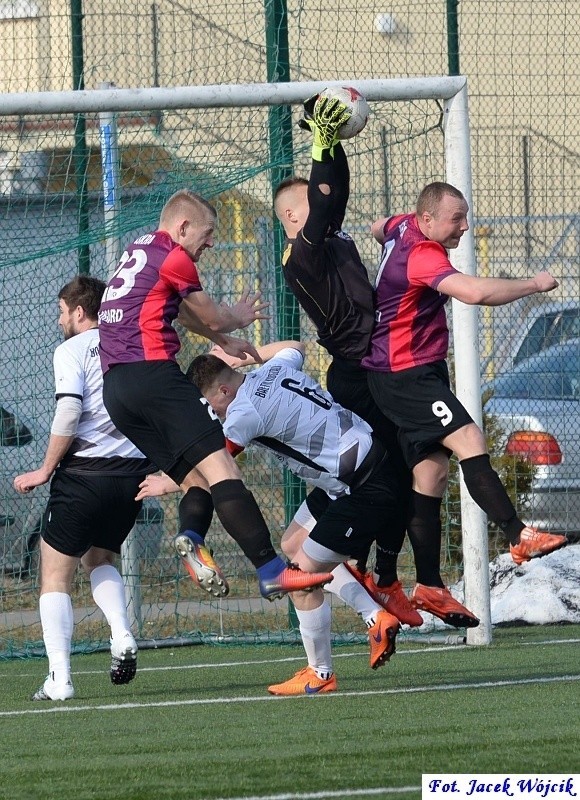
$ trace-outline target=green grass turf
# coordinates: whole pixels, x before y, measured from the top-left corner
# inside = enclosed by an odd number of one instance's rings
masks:
[[[265,687],[288,677],[306,662],[299,646],[206,646],[141,651],[138,677],[127,687],[114,687],[107,678],[108,656],[104,653],[72,657],[76,698],[66,703],[31,703],[28,697],[42,682],[47,665],[44,659],[1,662],[2,693],[0,699],[0,798],[8,800],[211,800],[223,798],[323,796],[326,790],[345,800],[364,789],[420,787],[422,772],[458,773],[579,773],[578,726],[580,707],[580,625],[498,630],[490,647],[443,649],[402,643],[392,662],[374,673],[368,667],[368,655],[362,646],[337,647],[334,656],[340,691],[331,695],[291,698],[270,698]],[[420,789],[393,795],[403,800],[420,797]],[[371,797],[394,796],[379,792]]]

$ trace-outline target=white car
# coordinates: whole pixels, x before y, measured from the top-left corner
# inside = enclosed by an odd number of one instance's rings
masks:
[[[547,295],[536,300],[535,304],[524,313],[520,312],[524,301],[494,308],[497,345],[492,356],[494,370],[496,375],[509,372],[524,360],[552,346],[580,336],[580,303],[576,300],[554,301]],[[488,369],[488,365],[484,363],[484,374]]]
[[[580,532],[580,337],[549,348],[528,359],[523,360],[508,373],[500,375],[484,387],[484,399],[491,393],[484,406],[485,412],[497,418],[506,434],[505,447],[507,453],[517,455],[530,461],[536,469],[531,492],[527,499],[524,521],[550,532],[570,534],[571,540],[576,540]]]

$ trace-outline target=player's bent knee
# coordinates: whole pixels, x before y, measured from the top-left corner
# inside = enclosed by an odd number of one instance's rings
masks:
[[[290,524],[284,533],[281,540],[280,545],[283,553],[288,559],[293,559],[301,546],[308,535],[309,531],[298,523],[295,518]]]
[[[196,470],[207,482],[210,487],[214,484],[226,480],[242,480],[242,474],[233,458],[224,447],[220,450],[212,453],[205,458],[196,465]]]
[[[309,535],[304,541],[300,550],[295,559],[299,567],[305,571],[319,571],[323,569],[332,569],[340,563],[348,560],[348,555],[338,553],[313,540]]]

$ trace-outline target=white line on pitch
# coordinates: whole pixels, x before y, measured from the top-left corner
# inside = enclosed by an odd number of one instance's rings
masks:
[[[304,660],[304,656],[298,656],[273,659],[233,661],[211,663],[139,667],[139,672],[160,672],[164,671],[228,667],[237,666],[249,666],[262,664],[289,663]],[[459,650],[468,649],[470,645],[456,645],[451,648],[447,646],[431,646],[413,650],[397,649],[397,661],[400,656],[413,655],[446,651],[455,652]],[[552,639],[529,642],[514,643],[518,646],[538,646],[580,643],[580,639]],[[333,659],[368,656],[368,650],[359,652],[339,653],[333,653]],[[0,677],[36,678],[38,673],[29,673],[19,672],[17,676],[12,673],[0,673]],[[74,670],[72,676],[102,675],[103,670]],[[141,653],[151,652],[152,648],[142,648]],[[160,648],[168,651],[172,648]]]
[[[304,661],[304,655],[291,656],[273,659],[245,660],[195,664],[170,665],[143,667],[139,666],[138,673],[149,672],[161,672],[165,671],[231,667],[238,666],[248,666],[264,664],[285,663],[290,663],[298,661]],[[438,646],[415,650],[397,650],[397,656],[411,655],[445,651],[449,651],[449,646]],[[333,659],[357,657],[368,657],[368,650],[356,652],[342,653],[333,653]],[[102,675],[104,670],[76,670],[72,671],[72,676]],[[37,677],[37,673],[27,673],[19,672],[17,676],[11,674],[10,677],[26,678]],[[467,645],[458,645],[453,647],[453,651],[466,649]],[[150,648],[140,650],[140,654],[151,652]],[[8,673],[0,673],[0,677],[9,677]],[[163,648],[169,651],[172,648]],[[103,653],[106,660],[107,654]]]
[[[296,701],[303,697],[308,698],[310,702],[312,696],[281,696],[277,697],[259,695],[261,696],[204,698],[187,700],[76,706],[62,705],[16,711],[1,711],[0,717],[8,717],[52,713],[64,713],[83,712],[95,710],[108,711],[165,707],[177,707],[256,702],[279,702],[287,700]],[[389,695],[406,695],[432,692],[468,690],[552,683],[580,680],[580,674],[573,675],[527,678],[523,679],[456,684],[443,684],[428,686],[344,692],[317,695],[322,698],[335,698]]]
[[[382,787],[367,789],[345,789],[338,791],[326,791],[311,793],[290,793],[271,795],[249,796],[244,796],[236,798],[218,798],[215,800],[325,800],[329,798],[364,797],[407,793],[421,791],[421,786],[409,786],[405,787]]]

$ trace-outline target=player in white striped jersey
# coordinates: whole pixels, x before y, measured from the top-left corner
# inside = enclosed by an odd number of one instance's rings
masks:
[[[105,284],[93,277],[80,275],[64,286],[59,293],[60,323],[66,340],[54,352],[55,395],[57,403],[44,462],[38,469],[14,478],[15,490],[25,494],[52,479],[45,527],[41,539],[41,584],[39,605],[44,640],[49,662],[49,674],[43,685],[33,696],[32,700],[66,700],[74,696],[70,667],[71,640],[74,620],[70,594],[74,575],[80,562],[90,578],[93,597],[111,626],[111,681],[116,684],[128,683],[136,674],[137,646],[131,633],[127,616],[123,580],[114,565],[115,556],[132,528],[141,505],[135,498],[139,484],[152,466],[139,450],[114,427],[103,405],[97,314]]]
[[[314,499],[316,523],[306,537],[309,515],[303,507],[281,541],[284,552],[307,571],[316,571],[321,563],[324,569],[341,569],[342,562],[367,550],[379,531],[383,532],[395,512],[398,499],[398,478],[382,445],[374,438],[371,427],[354,413],[343,408],[315,381],[300,370],[304,360],[302,344],[290,342],[291,346],[280,349],[276,344],[257,349],[264,360],[275,353],[266,364],[246,374],[234,370],[214,355],[198,356],[190,365],[188,376],[198,387],[215,413],[222,418],[226,440],[231,451],[238,452],[250,443],[269,448],[283,464],[315,487],[307,502]],[[294,679],[268,689],[273,694],[298,694],[333,691],[336,687],[330,652],[330,610],[320,589],[309,593],[292,593],[309,664]],[[376,668],[387,661],[394,652],[399,623],[394,616],[372,601],[367,606],[372,668]],[[332,586],[341,582],[335,570]],[[322,493],[330,498],[330,502],[319,502]]]
[[[311,378],[299,370],[303,363],[303,344],[296,342],[278,342],[258,348],[259,355],[267,364],[251,373],[235,373],[228,365],[243,365],[216,347],[211,355],[195,358],[186,374],[207,397],[210,413],[223,417],[228,450],[236,455],[250,442],[267,447],[287,466],[307,481],[316,485],[298,511],[282,539],[283,552],[293,561],[309,532],[317,526],[315,536],[328,538],[333,549],[321,547],[330,565],[335,564],[332,582],[325,587],[354,608],[367,625],[371,650],[370,666],[375,669],[385,663],[394,652],[398,620],[380,605],[340,562],[367,546],[379,527],[384,527],[396,503],[397,479],[385,458],[383,446],[375,442],[370,427],[361,418],[343,408]],[[292,593],[309,666],[298,673],[297,679],[269,688],[270,693],[286,695],[335,691],[337,683],[332,668],[330,632],[330,608],[321,591]],[[212,519],[208,511],[208,487],[200,483],[194,495],[190,489],[188,511],[195,517],[197,526],[207,530]],[[150,475],[141,484],[139,498],[179,491],[180,487],[167,476]],[[340,549],[340,538],[344,544],[340,554],[333,551]],[[247,358],[244,364],[256,363]]]
[[[102,469],[127,472],[127,459],[137,459],[136,465],[140,472],[146,462],[143,455],[130,441],[120,434],[112,422],[103,404],[102,397],[102,374],[99,355],[99,332],[96,326],[76,334],[72,334],[56,348],[53,358],[55,381],[55,395],[58,404],[67,397],[82,403],[74,440],[65,457],[65,463],[69,466],[102,473]],[[115,459],[115,462],[89,461],[85,459]]]
[[[297,349],[287,348],[262,367],[246,374],[233,373],[240,382],[235,397],[219,391],[208,400],[218,415],[225,417],[223,425],[227,440],[243,447],[251,442],[271,449],[279,460],[301,478],[321,488],[333,499],[350,493],[350,486],[367,458],[367,472],[385,451],[378,445],[374,445],[372,430],[360,417],[336,404],[330,394],[309,376],[302,372],[303,356]]]

